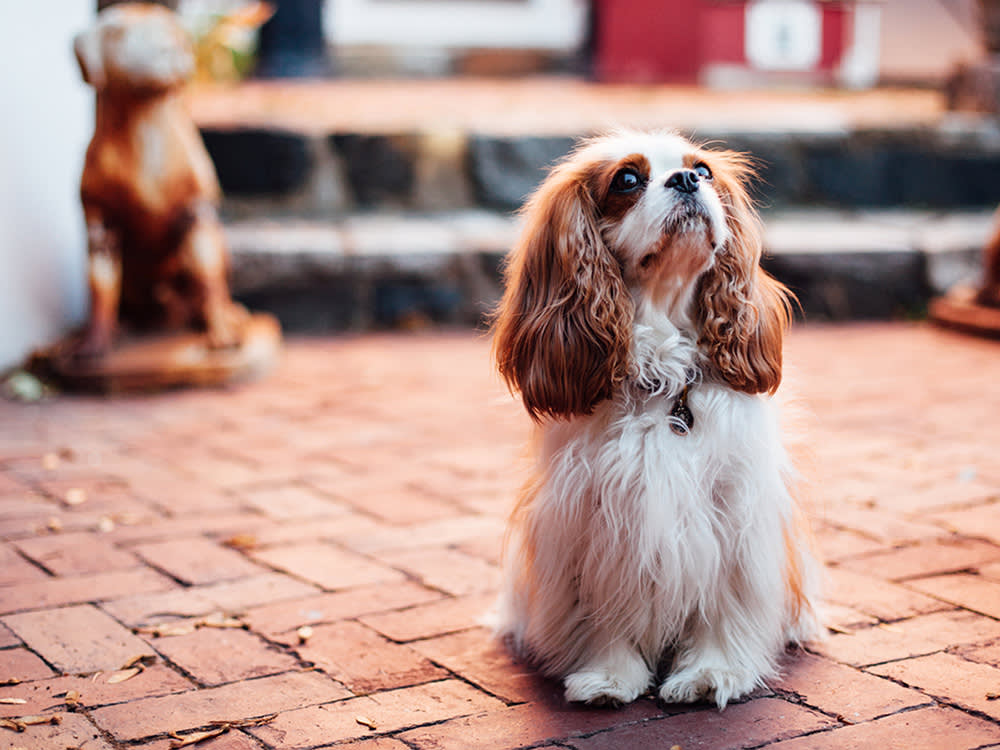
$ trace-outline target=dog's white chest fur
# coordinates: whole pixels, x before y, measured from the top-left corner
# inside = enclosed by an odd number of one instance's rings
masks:
[[[508,552],[502,630],[551,674],[566,677],[567,696],[572,700],[627,702],[646,689],[664,658],[674,665],[660,692],[666,700],[689,700],[710,694],[723,706],[729,698],[747,692],[774,669],[773,656],[801,624],[788,605],[786,532],[792,522],[793,502],[786,485],[790,468],[781,442],[776,408],[770,397],[738,393],[722,384],[696,383],[689,388],[688,404],[695,421],[686,436],[671,430],[671,410],[697,355],[692,342],[679,333],[672,340],[661,328],[655,338],[662,346],[643,349],[643,335],[636,336],[637,381],[648,384],[602,403],[592,415],[547,423],[543,428],[535,482],[523,507],[522,536],[513,535]]]
[[[578,594],[590,620],[628,634],[648,660],[656,660],[666,644],[680,636],[691,616],[710,612],[720,591],[740,572],[741,552],[789,505],[782,478],[783,456],[774,454],[776,425],[767,400],[704,384],[691,389],[688,402],[695,422],[687,435],[677,435],[670,427],[673,397],[650,395],[641,406],[615,401],[602,405],[586,425],[557,425],[546,430],[543,453],[547,466],[547,488],[539,501],[552,504],[565,521],[576,559]],[[780,579],[773,594],[780,599]]]

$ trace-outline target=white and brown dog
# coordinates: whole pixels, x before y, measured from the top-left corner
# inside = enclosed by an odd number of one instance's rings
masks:
[[[586,142],[551,173],[526,206],[524,234],[508,260],[505,292],[494,322],[495,354],[500,370],[540,427],[537,464],[509,523],[499,630],[522,654],[565,683],[566,699],[591,703],[627,704],[659,681],[658,696],[670,703],[712,698],[721,708],[773,677],[783,647],[821,635],[816,612],[819,573],[790,488],[793,473],[772,399],[782,375],[782,338],[790,320],[790,292],[760,269],[761,230],[746,190],[747,161],[736,153],[703,149],[672,133],[621,132]]]
[[[215,171],[196,128],[179,97],[178,90],[192,73],[194,63],[189,41],[170,11],[155,4],[125,3],[103,10],[95,26],[75,38],[74,48],[84,79],[96,89],[96,126],[86,157],[80,186],[87,230],[91,311],[86,329],[72,347],[76,356],[101,356],[110,349],[119,321],[141,328],[168,330],[193,327],[205,330],[212,346],[238,345],[248,314],[231,300],[226,280],[228,261],[226,243],[217,214],[220,191]]]

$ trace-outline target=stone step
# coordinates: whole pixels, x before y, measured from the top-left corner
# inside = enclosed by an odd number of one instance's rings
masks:
[[[429,128],[391,133],[353,132],[298,132],[277,127],[201,126],[226,196],[224,210],[231,217],[278,215],[319,218],[346,215],[358,210],[455,211],[476,208],[504,211],[516,209],[543,177],[547,167],[565,155],[575,142],[571,135],[491,135],[472,131]],[[833,126],[829,129],[752,131],[699,129],[685,134],[700,142],[714,142],[751,154],[760,166],[755,195],[766,207],[822,206],[853,209],[917,208],[946,210],[995,207],[1000,198],[1000,124],[987,118],[965,118],[955,115],[933,124],[862,129]]]
[[[233,257],[233,293],[252,308],[276,313],[288,331],[323,332],[437,324],[479,325],[499,297],[502,259],[517,237],[519,220],[510,213],[477,209],[445,212],[377,212],[352,214],[341,219],[229,219],[226,227]],[[937,211],[897,210],[889,211],[785,210],[765,213],[765,267],[797,292],[807,320],[885,319],[922,316],[930,299],[959,283],[976,281],[981,271],[981,249],[993,226],[992,210]]]

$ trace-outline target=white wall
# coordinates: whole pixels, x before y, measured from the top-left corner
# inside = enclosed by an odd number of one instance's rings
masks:
[[[85,238],[78,189],[85,150],[93,127],[93,95],[80,78],[71,45],[73,34],[91,24],[96,3],[86,0],[0,0],[0,45],[5,63],[0,67],[0,101],[3,113],[0,129],[0,371],[16,364],[33,348],[46,343],[83,318],[88,303],[85,276]]]
[[[326,7],[324,18],[327,38],[337,45],[373,44],[420,47],[541,49],[567,51],[573,50],[583,37],[586,17],[586,3],[582,0],[462,0],[332,0]]]

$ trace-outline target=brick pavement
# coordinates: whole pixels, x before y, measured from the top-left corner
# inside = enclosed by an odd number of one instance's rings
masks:
[[[0,404],[0,716],[59,718],[59,722],[0,730],[0,748],[165,750],[181,738],[223,732],[195,746],[213,750],[346,746],[360,750],[420,748],[774,748],[1000,748],[1000,406],[1000,345],[914,324],[799,327],[788,342],[788,388],[804,406],[803,452],[818,543],[829,562],[829,640],[787,658],[783,680],[720,713],[710,706],[662,706],[647,698],[620,712],[565,706],[556,687],[509,657],[478,623],[496,590],[503,516],[517,486],[527,420],[490,371],[486,338],[470,331],[291,340],[279,371],[263,382],[227,390],[117,399],[61,398],[38,405]]]

